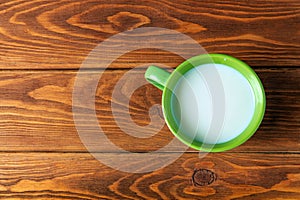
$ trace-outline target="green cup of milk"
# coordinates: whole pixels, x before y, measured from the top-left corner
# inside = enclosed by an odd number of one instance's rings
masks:
[[[219,152],[228,150],[237,147],[249,139],[257,130],[263,118],[265,110],[266,102],[265,94],[263,86],[257,74],[245,63],[233,57],[222,54],[203,54],[189,59],[182,63],[171,73],[165,70],[155,66],[151,66],[146,70],[145,79],[158,88],[163,91],[162,98],[162,107],[164,116],[166,123],[173,134],[181,141],[194,149],[209,152]]]

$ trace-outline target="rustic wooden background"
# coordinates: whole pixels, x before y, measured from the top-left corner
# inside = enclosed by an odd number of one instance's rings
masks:
[[[244,0],[240,1],[228,0],[179,0],[169,1],[135,0],[131,1],[119,0],[106,1],[102,0],[31,0],[0,0],[0,7],[0,188],[0,198],[9,199],[205,199],[300,199],[300,27],[300,0]],[[212,153],[200,160],[197,151],[190,149],[171,165],[152,173],[134,174],[122,172],[109,168],[92,157],[81,142],[74,125],[72,114],[72,90],[77,71],[90,51],[107,38],[122,31],[151,26],[176,30],[186,34],[201,44],[209,52],[229,54],[245,61],[259,74],[265,87],[267,98],[267,107],[264,120],[260,128],[252,138],[241,146],[233,150],[222,153]],[[115,144],[131,152],[145,152],[157,150],[174,138],[166,126],[156,135],[148,139],[137,139],[123,133],[114,122],[110,108],[112,91],[115,83],[129,70],[144,63],[155,62],[176,67],[183,59],[173,54],[155,49],[146,49],[127,53],[111,65],[100,80],[96,106],[99,122],[107,135]],[[133,120],[141,126],[149,123],[148,110],[153,104],[160,103],[161,94],[159,90],[148,84],[138,89],[131,98],[130,111]],[[136,70],[136,76],[141,78],[144,70]],[[167,156],[174,152],[164,152]],[[109,152],[96,152],[109,155]],[[130,87],[129,83],[123,87]]]

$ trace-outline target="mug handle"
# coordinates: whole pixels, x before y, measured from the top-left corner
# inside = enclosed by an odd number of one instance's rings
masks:
[[[164,90],[166,83],[170,76],[170,73],[165,70],[158,67],[152,65],[148,67],[145,73],[145,79],[150,83],[156,87],[161,90]]]

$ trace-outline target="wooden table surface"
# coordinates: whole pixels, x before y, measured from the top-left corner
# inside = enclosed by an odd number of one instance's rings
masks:
[[[254,199],[300,199],[300,28],[300,0],[244,0],[240,1],[226,0],[190,0],[158,1],[146,0],[136,1],[114,0],[110,1],[98,0],[56,0],[0,0],[0,7],[0,190],[0,198],[7,199]],[[205,48],[208,52],[223,53],[234,56],[246,62],[257,72],[265,87],[267,99],[266,113],[260,128],[250,140],[235,149],[221,153],[211,153],[203,158],[199,158],[199,152],[189,149],[173,163],[161,169],[146,173],[129,173],[110,168],[93,157],[81,142],[74,124],[72,112],[72,92],[77,71],[91,50],[106,39],[118,33],[140,27],[160,27],[178,31],[191,37]],[[143,153],[160,149],[174,138],[166,126],[154,136],[148,139],[135,138],[124,133],[114,121],[110,105],[120,103],[112,98],[112,92],[115,84],[129,70],[146,63],[161,63],[174,68],[184,60],[177,55],[157,49],[141,49],[125,54],[112,63],[101,77],[96,94],[96,111],[100,125],[109,139],[118,146],[131,152]],[[149,124],[148,110],[152,105],[161,103],[161,91],[148,84],[137,89],[130,98],[129,110],[132,118],[140,127]],[[135,71],[137,78],[142,78],[144,71],[144,69]],[[123,85],[123,91],[134,86],[132,82]],[[113,152],[95,152],[109,157]],[[162,153],[167,157],[176,152],[170,151]],[[98,73],[91,69],[88,73]],[[124,108],[118,111],[125,112]],[[120,166],[128,164],[123,162]]]

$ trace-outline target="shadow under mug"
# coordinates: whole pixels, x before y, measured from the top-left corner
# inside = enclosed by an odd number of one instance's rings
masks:
[[[232,149],[240,145],[249,139],[257,130],[263,118],[266,104],[266,99],[263,86],[259,78],[253,70],[245,63],[233,57],[222,54],[204,54],[202,55],[196,56],[189,59],[182,63],[171,73],[155,66],[150,66],[145,73],[146,80],[158,88],[163,91],[162,98],[162,107],[165,120],[167,125],[173,134],[182,142],[190,147],[195,148],[193,149],[209,152],[220,152]],[[234,69],[242,75],[246,79],[250,86],[254,97],[254,113],[246,128],[236,137],[226,142],[213,144],[206,144],[202,141],[193,138],[189,138],[188,134],[181,130],[178,123],[173,114],[173,109],[171,101],[176,86],[181,78],[192,69],[205,64],[222,64]]]

